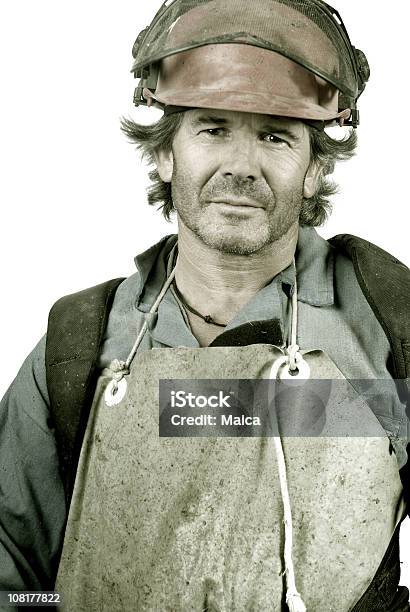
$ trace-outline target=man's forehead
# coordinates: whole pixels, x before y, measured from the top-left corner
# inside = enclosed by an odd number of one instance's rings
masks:
[[[257,113],[251,113],[209,108],[210,109],[195,108],[185,112],[187,122],[193,126],[205,123],[214,123],[218,125],[233,125],[252,124],[258,126],[266,126],[289,129],[298,133],[303,127],[303,123],[301,120],[290,118]]]

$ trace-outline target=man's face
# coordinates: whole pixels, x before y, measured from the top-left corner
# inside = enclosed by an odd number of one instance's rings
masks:
[[[208,246],[226,253],[249,255],[257,252],[285,235],[298,221],[303,198],[313,196],[318,170],[310,164],[310,141],[307,127],[301,121],[256,114],[204,109],[185,111],[182,124],[174,139],[171,153],[158,152],[158,170],[162,179],[171,183],[173,201],[180,220],[185,225]]]

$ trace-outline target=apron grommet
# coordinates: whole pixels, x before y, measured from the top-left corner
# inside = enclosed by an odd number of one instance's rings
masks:
[[[272,365],[270,372],[269,378],[273,380],[292,380],[297,381],[301,384],[310,378],[310,366],[299,352],[296,361],[297,371],[291,372],[289,360],[289,356],[285,355],[277,359]]]
[[[105,402],[108,407],[113,407],[119,404],[124,399],[127,389],[127,382],[125,378],[121,378],[121,380],[117,381],[115,379],[111,380],[107,386],[104,394],[104,398]]]

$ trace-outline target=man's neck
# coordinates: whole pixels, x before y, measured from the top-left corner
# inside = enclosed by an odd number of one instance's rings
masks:
[[[178,258],[176,268],[176,283],[186,302],[203,315],[211,315],[216,322],[228,323],[234,316],[259,290],[265,286],[278,274],[290,265],[294,257],[298,235],[298,225],[293,226],[282,238],[254,254],[247,256],[225,253],[209,247],[179,220],[178,245]],[[190,317],[190,323],[198,322],[198,333],[201,334],[201,330],[208,331],[207,337],[216,336],[222,332],[222,328],[212,328],[212,333],[209,325],[196,317]],[[198,338],[202,345],[206,344]]]

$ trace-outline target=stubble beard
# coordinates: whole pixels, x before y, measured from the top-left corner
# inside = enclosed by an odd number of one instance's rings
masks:
[[[207,183],[204,187],[199,197],[192,187],[192,183],[189,178],[175,168],[171,184],[173,202],[181,221],[206,245],[223,253],[238,255],[249,256],[262,250],[285,236],[298,221],[303,201],[303,186],[278,200],[269,188],[264,186],[258,198],[257,190],[246,188],[241,190],[248,193],[240,193],[239,181],[234,177],[226,191],[220,182],[217,186]],[[223,195],[224,191],[230,195],[250,195],[250,191],[254,192],[254,199],[263,203],[264,207],[257,210],[248,217],[232,209],[232,214],[224,215],[224,222],[221,215],[215,215],[215,206],[208,203],[210,198]]]

